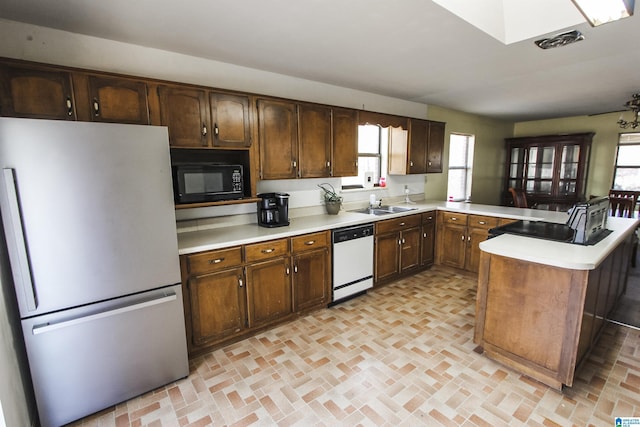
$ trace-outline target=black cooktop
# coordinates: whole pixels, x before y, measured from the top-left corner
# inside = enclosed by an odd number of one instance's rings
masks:
[[[522,220],[494,228],[490,230],[490,235],[513,234],[527,236],[562,242],[572,242],[574,235],[574,230],[566,224],[563,224],[540,221]]]
[[[574,235],[574,230],[569,226],[565,224],[540,221],[521,220],[494,228],[488,231],[492,237],[503,234],[512,234],[543,239],[561,242],[573,243]],[[602,230],[585,244],[590,245],[595,244],[612,232],[609,230]]]

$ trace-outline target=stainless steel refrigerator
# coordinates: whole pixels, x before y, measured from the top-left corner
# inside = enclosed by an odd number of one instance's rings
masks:
[[[62,425],[188,375],[188,366],[167,129],[162,127],[4,118],[0,118],[0,208],[27,354],[40,420],[43,427]]]

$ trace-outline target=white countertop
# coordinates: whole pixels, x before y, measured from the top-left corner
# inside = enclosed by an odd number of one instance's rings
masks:
[[[541,220],[560,223],[565,223],[569,216],[564,212],[559,212],[454,202],[423,201],[409,206],[417,209],[407,212],[380,216],[342,211],[337,215],[325,214],[290,218],[290,226],[271,228],[260,227],[256,224],[239,225],[178,233],[179,254],[181,255],[287,237],[355,225],[370,223],[396,217],[434,210],[444,210],[462,213],[518,219]],[[505,234],[481,243],[480,248],[485,252],[564,268],[584,270],[594,269],[630,233],[640,224],[638,220],[609,217],[606,227],[614,232],[594,246],[588,246],[556,242],[535,238]]]

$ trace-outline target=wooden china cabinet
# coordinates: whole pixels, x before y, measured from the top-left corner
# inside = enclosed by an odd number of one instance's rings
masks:
[[[580,133],[576,134],[554,135],[511,138],[506,139],[506,150],[507,154],[505,178],[503,192],[503,204],[512,206],[513,202],[507,189],[511,187],[525,190],[529,205],[551,210],[562,209],[567,209],[577,202],[585,200],[585,191],[591,143],[594,133]]]

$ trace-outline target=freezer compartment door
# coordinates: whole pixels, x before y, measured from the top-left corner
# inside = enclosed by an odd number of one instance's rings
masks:
[[[137,295],[44,316],[23,320],[22,325],[40,419],[43,427],[63,425],[128,399],[187,376],[188,367],[181,285],[175,285]]]

